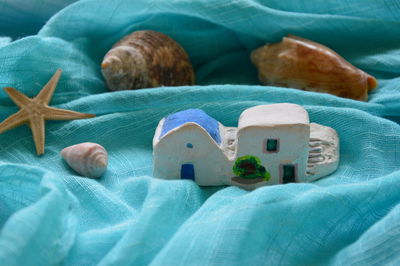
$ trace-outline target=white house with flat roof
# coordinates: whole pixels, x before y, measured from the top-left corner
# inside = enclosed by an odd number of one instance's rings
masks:
[[[272,184],[294,182],[303,182],[306,174],[309,151],[310,126],[308,113],[305,109],[298,105],[290,104],[275,104],[273,105],[263,105],[250,108],[244,111],[239,118],[237,138],[237,157],[241,157],[247,155],[253,155],[257,157],[261,160],[262,164],[271,175],[268,184]]]
[[[238,127],[226,127],[200,109],[190,109],[172,114],[161,120],[156,130],[153,141],[154,177],[169,179],[190,179],[201,185],[236,185],[249,189],[265,185],[299,182],[310,182],[335,171],[338,165],[339,155],[339,140],[335,130],[314,123],[310,123],[308,113],[304,108],[295,104],[283,103],[257,106],[244,110],[239,119]]]

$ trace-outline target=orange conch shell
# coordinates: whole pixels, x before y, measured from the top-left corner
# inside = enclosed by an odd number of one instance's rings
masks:
[[[281,42],[273,44],[268,44],[253,51],[251,55],[251,59],[258,69],[260,81],[265,84],[278,86],[295,88],[305,90],[330,93],[342,97],[365,101],[368,100],[368,92],[377,87],[377,80],[373,77],[352,65],[334,51],[323,45],[301,38],[290,35],[284,38]]]

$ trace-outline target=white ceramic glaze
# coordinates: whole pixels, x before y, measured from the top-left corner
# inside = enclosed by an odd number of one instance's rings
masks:
[[[154,177],[166,179],[182,179],[183,165],[190,164],[194,172],[194,181],[201,185],[207,186],[224,185],[236,185],[246,189],[252,189],[265,185],[279,184],[294,179],[289,182],[310,182],[334,172],[338,166],[339,158],[339,137],[334,129],[309,122],[308,112],[301,106],[295,104],[281,103],[283,104],[260,105],[245,110],[239,118],[238,127],[226,127],[218,122],[219,133],[221,139],[219,143],[211,136],[207,130],[197,123],[189,121],[163,133],[165,118],[160,121],[153,139]],[[238,177],[234,172],[234,165],[247,156],[253,156],[260,162],[259,167],[264,168],[267,174],[260,182],[248,184],[236,182]],[[267,144],[271,140],[276,143],[276,150],[270,151]],[[293,176],[289,175],[292,170]]]

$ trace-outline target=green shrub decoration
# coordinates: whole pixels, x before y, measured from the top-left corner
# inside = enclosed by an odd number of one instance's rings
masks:
[[[266,171],[265,167],[262,166],[259,158],[255,156],[251,155],[248,155],[237,158],[233,167],[233,171],[236,176],[246,179],[249,179],[262,178],[266,181],[270,179],[270,175],[268,171]]]

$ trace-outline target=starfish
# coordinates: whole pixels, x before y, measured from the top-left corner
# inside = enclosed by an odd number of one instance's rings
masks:
[[[48,105],[52,97],[61,75],[61,69],[58,69],[52,77],[35,98],[28,98],[27,96],[13,88],[9,87],[3,88],[13,101],[20,109],[18,112],[10,116],[0,123],[0,134],[23,124],[28,124],[31,129],[36,149],[37,155],[41,155],[44,154],[45,135],[45,120],[66,120],[90,118],[96,116],[91,114],[86,114],[68,110],[49,107]]]

